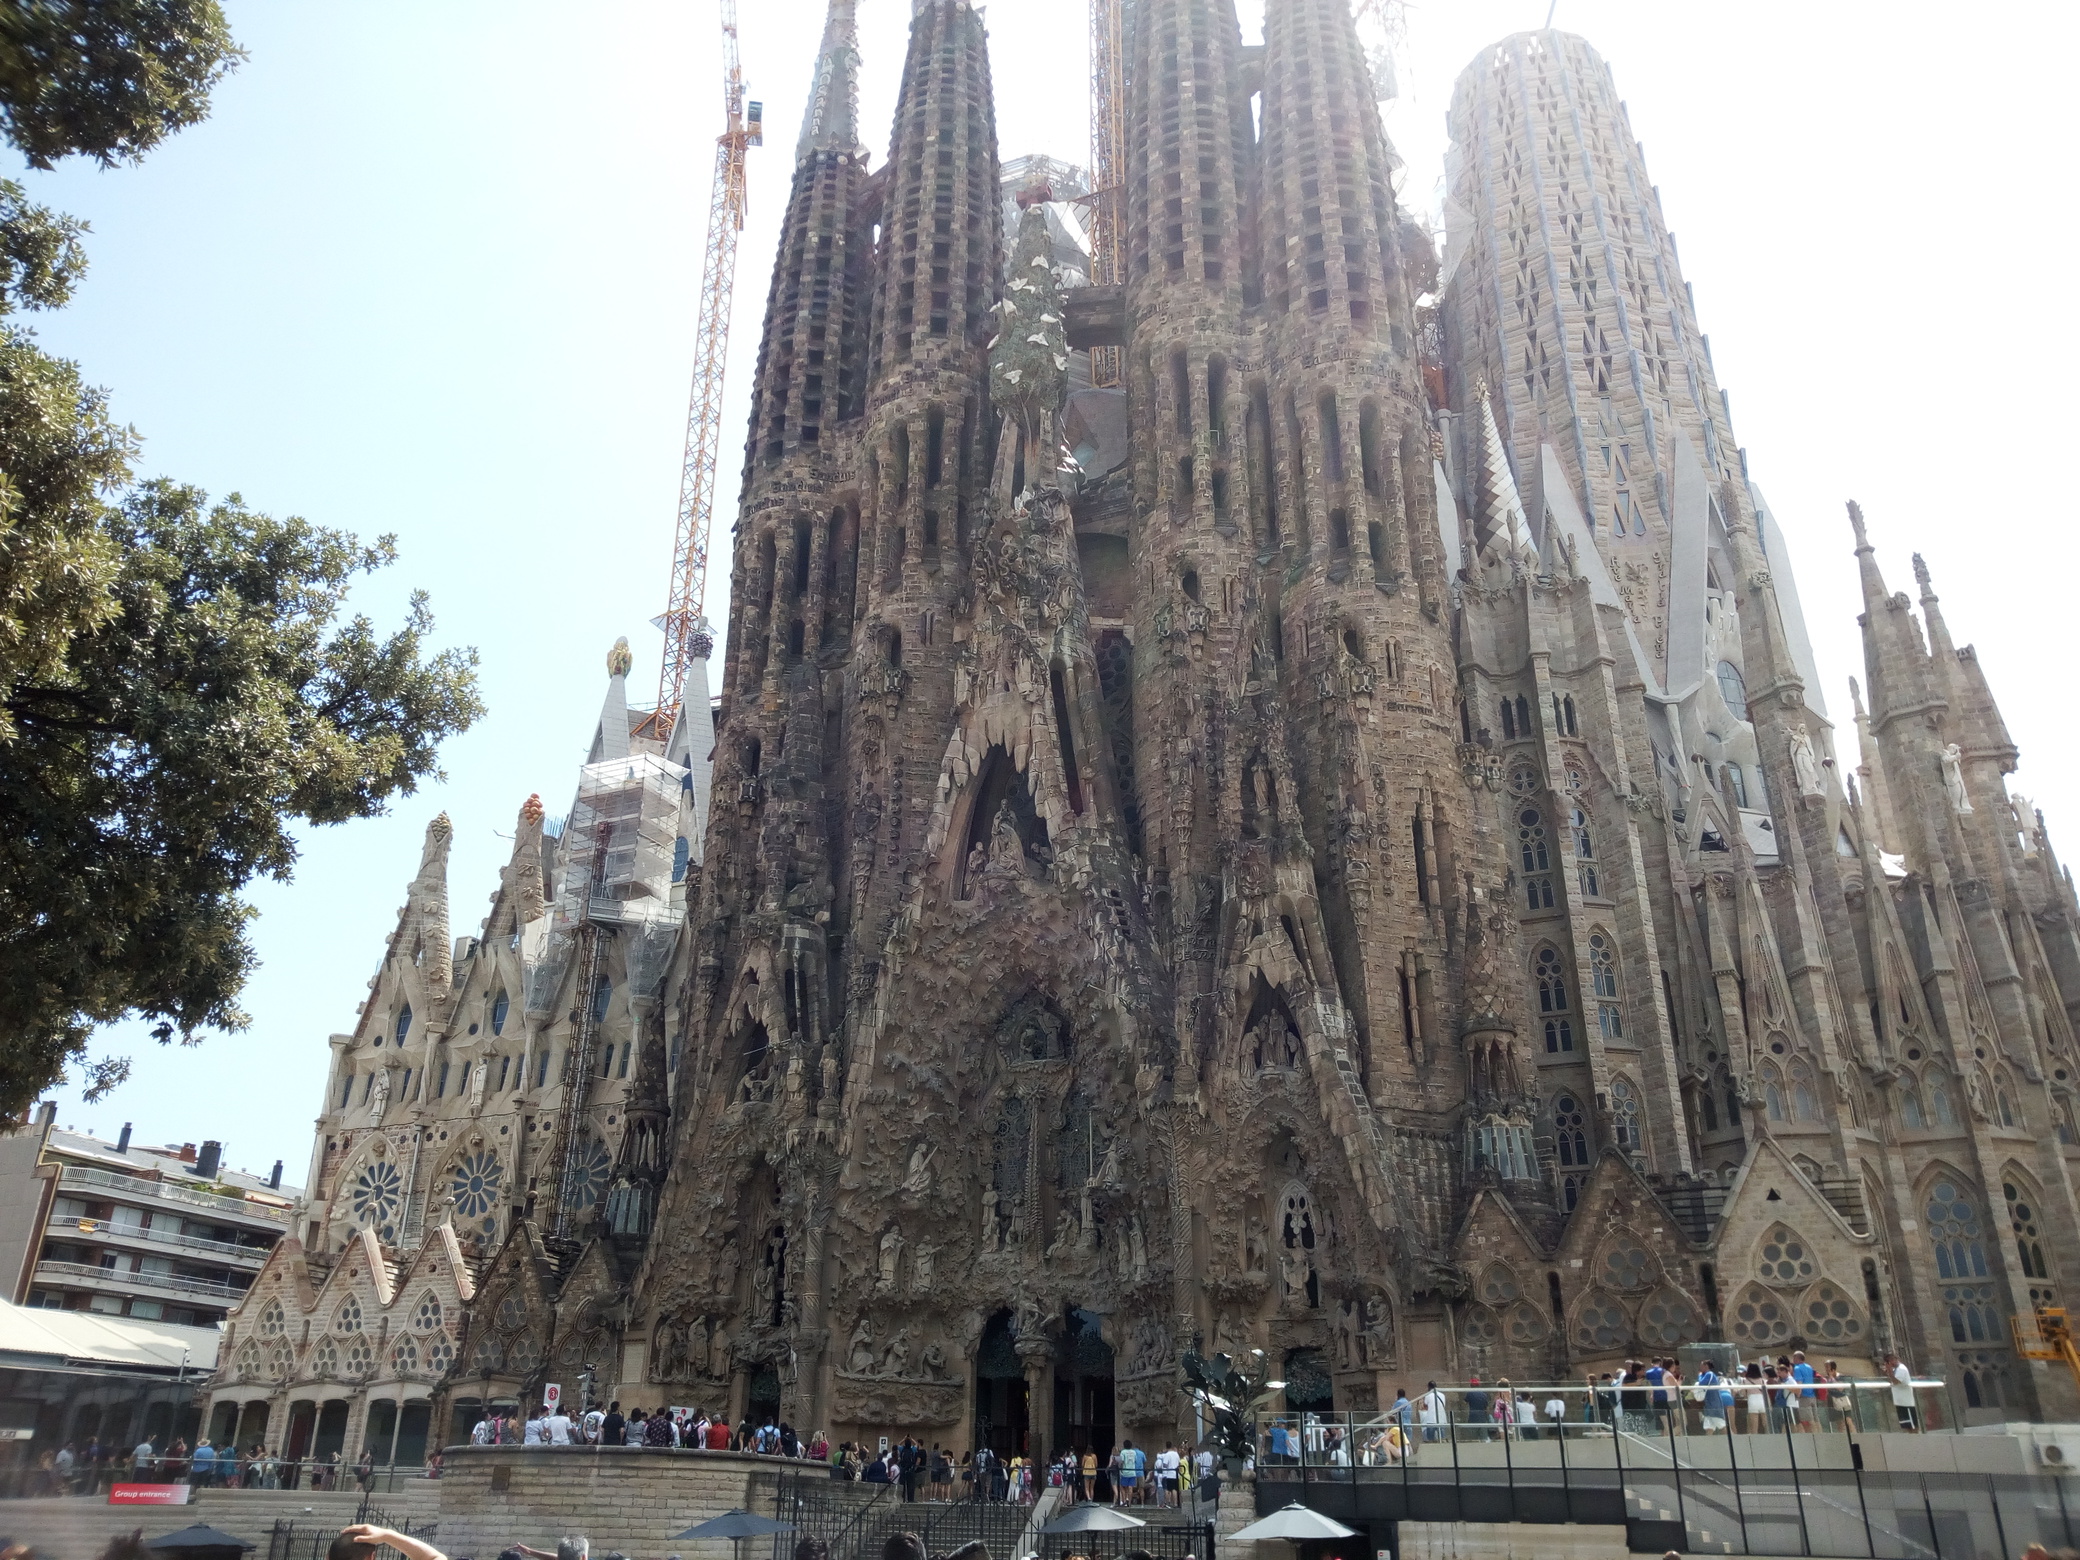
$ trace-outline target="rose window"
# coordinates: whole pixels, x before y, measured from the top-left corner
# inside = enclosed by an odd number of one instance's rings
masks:
[[[329,1337],[318,1344],[312,1355],[312,1369],[314,1374],[323,1377],[335,1376],[338,1372],[339,1356],[337,1346]]]
[[[1576,1327],[1577,1342],[1587,1347],[1607,1350],[1620,1346],[1629,1335],[1630,1329],[1626,1313],[1614,1300],[1604,1296],[1594,1296],[1578,1312]]]
[[[487,1336],[480,1339],[474,1352],[474,1365],[478,1371],[497,1371],[501,1364],[501,1355],[495,1340]]]
[[[403,1375],[416,1374],[421,1366],[417,1342],[408,1335],[398,1341],[392,1352],[392,1370],[398,1374]]]
[[[611,1172],[612,1162],[605,1145],[595,1138],[587,1137],[578,1147],[568,1187],[570,1206],[575,1213],[593,1208],[604,1194]]]
[[[1862,1332],[1862,1325],[1855,1306],[1844,1293],[1831,1283],[1821,1282],[1807,1296],[1805,1333],[1808,1337],[1830,1343],[1843,1342],[1857,1337]]]
[[[1489,1268],[1483,1276],[1481,1291],[1481,1299],[1490,1305],[1503,1306],[1518,1298],[1519,1290],[1513,1274],[1507,1267],[1498,1264]]]
[[[1535,1344],[1544,1339],[1548,1330],[1547,1320],[1534,1305],[1527,1302],[1513,1306],[1508,1315],[1508,1336],[1513,1344],[1523,1346]]]
[[[498,1326],[503,1330],[516,1330],[524,1325],[526,1318],[525,1304],[516,1293],[509,1292],[501,1301],[496,1312]]]
[[[482,1150],[465,1157],[456,1164],[451,1176],[451,1192],[456,1213],[466,1219],[482,1221],[481,1229],[485,1235],[495,1234],[495,1220],[490,1216],[499,1196],[502,1184],[502,1169],[495,1152]]]
[[[284,1311],[281,1302],[277,1299],[269,1301],[258,1318],[258,1331],[262,1336],[273,1337],[279,1336],[284,1332],[286,1323]]]
[[[1790,1337],[1791,1323],[1789,1310],[1775,1298],[1751,1286],[1734,1308],[1732,1330],[1736,1340],[1757,1345],[1773,1345]]]
[[[1692,1335],[1694,1324],[1694,1313],[1688,1300],[1678,1295],[1663,1295],[1655,1296],[1643,1310],[1640,1329],[1643,1340],[1652,1345],[1673,1349]]]
[[[396,1238],[396,1221],[402,1203],[403,1177],[394,1164],[379,1160],[366,1165],[356,1177],[349,1191],[350,1208],[358,1228],[375,1230],[380,1240],[389,1243]]]
[[[1474,1306],[1467,1312],[1464,1327],[1464,1338],[1469,1345],[1480,1347],[1492,1346],[1499,1338],[1499,1330],[1495,1314],[1484,1306]]]
[[[436,1375],[445,1375],[454,1362],[455,1352],[453,1342],[444,1334],[440,1334],[430,1341],[427,1352],[427,1368]]]
[[[442,1306],[437,1296],[429,1293],[422,1298],[414,1314],[413,1325],[419,1332],[430,1332],[440,1328],[443,1318]]]
[[[1760,1273],[1765,1281],[1785,1286],[1803,1285],[1813,1279],[1815,1268],[1810,1253],[1799,1236],[1783,1226],[1777,1226],[1770,1231],[1762,1247]]]
[[[1637,1289],[1645,1286],[1649,1276],[1651,1259],[1643,1247],[1633,1240],[1623,1239],[1607,1251],[1604,1263],[1604,1278],[1611,1286],[1621,1289]]]
[[[358,1298],[349,1296],[342,1304],[336,1314],[334,1326],[335,1330],[343,1334],[351,1334],[359,1331],[362,1324],[363,1314]]]

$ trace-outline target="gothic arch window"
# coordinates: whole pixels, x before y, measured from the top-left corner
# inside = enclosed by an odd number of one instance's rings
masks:
[[[1598,1028],[1604,1039],[1609,1040],[1623,1039],[1622,1012],[1619,1001],[1619,984],[1614,945],[1608,934],[1598,931],[1591,934],[1589,944],[1592,983],[1598,1003]]]
[[[420,1299],[413,1316],[413,1327],[420,1332],[430,1332],[440,1329],[443,1321],[443,1307],[437,1295],[429,1291]]]
[[[1556,1140],[1556,1158],[1562,1167],[1586,1167],[1590,1161],[1582,1107],[1574,1095],[1564,1093],[1556,1097],[1553,1106],[1553,1117]]]
[[[1536,911],[1553,908],[1554,902],[1550,877],[1550,853],[1544,816],[1538,808],[1527,806],[1520,809],[1517,817],[1520,865],[1525,876],[1527,910]]]
[[[1993,1072],[1994,1117],[1998,1124],[2005,1128],[2013,1128],[2019,1125],[2014,1103],[2015,1093],[2012,1079],[2004,1067],[1996,1067]]]
[[[1514,739],[1518,736],[1513,704],[1510,698],[1505,697],[1500,700],[1500,716],[1505,739]]]
[[[404,1044],[411,1027],[413,1019],[413,1010],[408,1002],[399,1009],[395,1022],[394,1043],[400,1046]]]
[[[1571,822],[1580,891],[1586,897],[1600,897],[1600,888],[1592,837],[1586,812],[1580,806],[1572,808]]]
[[[1561,703],[1564,731],[1571,737],[1578,735],[1575,702],[1571,695],[1563,697]]]
[[[1739,669],[1729,661],[1721,660],[1716,667],[1716,677],[1723,700],[1729,712],[1739,719],[1747,720],[1747,702],[1743,677]]]
[[[1928,1235],[1935,1253],[1940,1280],[1982,1279],[1988,1276],[1981,1220],[1973,1197],[1960,1178],[1947,1175],[1938,1177],[1930,1187],[1925,1210]]]
[[[2053,1105],[2053,1117],[2055,1134],[2059,1143],[2066,1146],[2072,1146],[2076,1141],[2068,1105],[2062,1100],[2056,1100]]]
[[[1898,1086],[1899,1111],[1903,1127],[1916,1130],[1926,1129],[1930,1124],[1917,1078],[1911,1071],[1902,1070]]]
[[[1930,1124],[1936,1127],[1956,1127],[1959,1123],[1956,1098],[1947,1075],[1940,1066],[1932,1066],[1926,1076],[1924,1086],[1927,1099]]]
[[[1569,1006],[1564,968],[1557,949],[1549,944],[1540,946],[1534,958],[1534,973],[1538,996],[1539,1011],[1543,1014],[1566,1012]]]
[[[1523,696],[1519,695],[1514,700],[1516,719],[1520,737],[1530,738],[1536,734],[1529,716],[1529,704]]]
[[[502,986],[497,992],[492,1002],[490,1010],[490,1023],[492,1032],[495,1036],[502,1034],[510,1009],[510,998],[506,989]]]
[[[2051,1277],[2039,1231],[2036,1201],[2025,1186],[2013,1177],[2004,1180],[2003,1190],[2015,1239],[2019,1263],[2026,1277],[2047,1280]]]
[[[1303,1287],[1308,1307],[1317,1309],[1321,1306],[1320,1280],[1315,1255],[1321,1234],[1309,1195],[1303,1188],[1295,1186],[1288,1189],[1282,1200],[1280,1238],[1285,1253],[1280,1263],[1287,1273],[1288,1293],[1295,1287]]]
[[[1791,1103],[1794,1119],[1803,1122],[1816,1121],[1821,1118],[1813,1070],[1805,1059],[1793,1059],[1790,1068]]]
[[[362,1326],[363,1312],[358,1298],[350,1295],[340,1306],[334,1315],[333,1330],[343,1334],[357,1333]]]
[[[1802,1331],[1808,1340],[1832,1346],[1853,1342],[1862,1335],[1864,1328],[1862,1310],[1850,1296],[1831,1282],[1824,1280],[1813,1285],[1807,1292],[1802,1303]]]
[[[1658,1265],[1640,1238],[1629,1229],[1619,1228],[1606,1241],[1595,1269],[1597,1281],[1610,1288],[1622,1291],[1635,1291],[1648,1287],[1658,1275]]]
[[[1768,1119],[1773,1122],[1785,1122],[1788,1118],[1782,1075],[1774,1063],[1765,1063],[1761,1070],[1761,1075],[1765,1108]]]
[[[1613,1082],[1611,1094],[1614,1136],[1618,1147],[1629,1154],[1643,1151],[1644,1145],[1641,1098],[1632,1081],[1621,1076]]]
[[[259,1315],[257,1326],[259,1334],[264,1337],[279,1337],[284,1333],[286,1326],[285,1311],[279,1299],[270,1299]]]

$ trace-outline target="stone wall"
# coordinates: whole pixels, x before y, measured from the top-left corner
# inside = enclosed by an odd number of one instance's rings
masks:
[[[778,1476],[784,1465],[745,1454],[645,1448],[555,1448],[512,1446],[448,1449],[438,1541],[444,1552],[456,1558],[492,1556],[514,1541],[552,1550],[559,1537],[587,1536],[595,1556],[616,1549],[639,1555],[674,1553],[686,1560],[762,1560],[764,1541],[747,1541],[742,1554],[728,1541],[669,1544],[672,1534],[737,1507],[770,1515]]]

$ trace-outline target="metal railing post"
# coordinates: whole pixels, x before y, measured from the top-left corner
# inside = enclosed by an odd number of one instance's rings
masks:
[[[1863,1456],[1860,1441],[1851,1440],[1849,1445],[1859,1501],[1859,1508],[1866,1536],[1867,1549],[1873,1560],[1876,1555],[1875,1544],[1863,1475],[1864,1471]]]
[[[1795,1441],[1792,1432],[1792,1415],[1787,1413],[1785,1420],[1785,1433],[1795,1507],[1797,1511],[1801,1535],[1801,1554],[1807,1556],[1812,1554],[1809,1533],[1805,1515],[1803,1497],[1796,1461]]]
[[[1986,1476],[1989,1496],[1995,1521],[1999,1553],[2003,1555],[2011,1553],[2005,1536],[2005,1526],[2001,1515],[1995,1475],[1990,1473]]]
[[[1567,1521],[1571,1523],[1575,1520],[1572,1496],[1572,1486],[1566,1450],[1566,1433],[1568,1421],[1564,1398],[1561,1418],[1553,1428],[1559,1442],[1559,1458],[1563,1495],[1563,1503]]]
[[[1925,1517],[1929,1526],[1932,1551],[1936,1560],[1942,1560],[1942,1552],[1939,1532],[1936,1525],[1929,1493],[1926,1475],[1921,1475],[1920,1480],[1923,1496]]]
[[[1751,1551],[1745,1512],[1745,1501],[1738,1473],[1737,1450],[1737,1438],[1731,1431],[1732,1420],[1729,1413],[1727,1441],[1729,1452],[1729,1467],[1735,1498],[1737,1519],[1741,1529],[1743,1553]]]
[[[1674,1414],[1670,1413],[1664,1416],[1670,1445],[1671,1473],[1675,1491],[1678,1521],[1684,1526],[1684,1547],[1689,1547],[1689,1538],[1682,1486],[1680,1461],[1673,1428]],[[1673,1404],[1668,1406],[1680,1412],[1680,1398]]]

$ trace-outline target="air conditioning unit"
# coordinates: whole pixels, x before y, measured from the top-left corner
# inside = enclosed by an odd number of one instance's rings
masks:
[[[2049,1471],[2069,1471],[2080,1467],[2080,1443],[2065,1440],[2039,1439],[2034,1442],[2038,1462]]]

